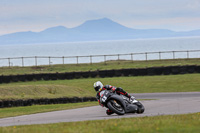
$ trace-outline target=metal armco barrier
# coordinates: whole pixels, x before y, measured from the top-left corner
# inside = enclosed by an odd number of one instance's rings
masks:
[[[76,72],[56,73],[35,74],[15,75],[1,75],[0,78],[0,83],[5,83],[16,82],[23,81],[21,82],[30,81],[49,80],[66,80],[83,78],[87,78],[92,77],[92,78],[99,77],[103,78],[106,77],[110,77],[129,76],[136,76],[155,75],[164,75],[177,74],[196,73],[200,73],[200,66],[194,65],[188,65],[184,66],[176,66],[158,67],[142,68],[134,69],[136,68],[125,69],[105,70],[94,71]]]

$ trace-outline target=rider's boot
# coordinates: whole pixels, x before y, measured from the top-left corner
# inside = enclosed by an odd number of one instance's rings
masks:
[[[110,111],[112,110],[107,109],[106,112],[107,115],[110,115],[114,113],[115,112]]]

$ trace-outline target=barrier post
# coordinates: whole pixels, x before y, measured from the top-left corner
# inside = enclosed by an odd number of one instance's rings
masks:
[[[159,52],[159,60],[161,60],[161,52]]]
[[[22,56],[22,67],[24,67],[24,60]]]
[[[133,53],[131,53],[131,60],[133,63]]]
[[[64,56],[62,57],[63,61],[63,66],[64,64]]]
[[[8,58],[8,59],[9,68],[11,63],[10,62],[10,58]]]
[[[118,64],[120,64],[120,54],[118,54]]]
[[[92,56],[90,54],[90,64],[92,64]]]
[[[51,57],[49,57],[49,67],[51,64]]]
[[[78,64],[78,56],[76,57],[77,59],[77,66]]]
[[[175,59],[175,51],[171,51],[173,52],[173,59]]]
[[[35,56],[35,66],[37,66],[37,56]]]
[[[148,59],[148,53],[146,51],[145,55],[146,57],[146,62]]]
[[[104,55],[104,62],[106,65],[106,55]]]

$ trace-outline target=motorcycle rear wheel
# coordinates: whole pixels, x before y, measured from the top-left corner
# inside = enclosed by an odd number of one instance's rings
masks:
[[[119,115],[124,115],[125,113],[125,111],[122,105],[120,105],[122,104],[114,100],[110,100],[107,104],[107,106],[110,110]]]

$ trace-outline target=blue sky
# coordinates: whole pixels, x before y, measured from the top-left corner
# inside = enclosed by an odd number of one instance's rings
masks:
[[[47,28],[61,25],[70,28],[77,26],[88,20],[94,19],[107,18],[111,19],[116,22],[128,27],[138,29],[168,29],[176,31],[186,31],[191,30],[200,29],[200,0],[175,0],[171,1],[167,0],[0,0],[0,35],[16,32],[23,31],[32,31],[36,32],[41,31]]]

